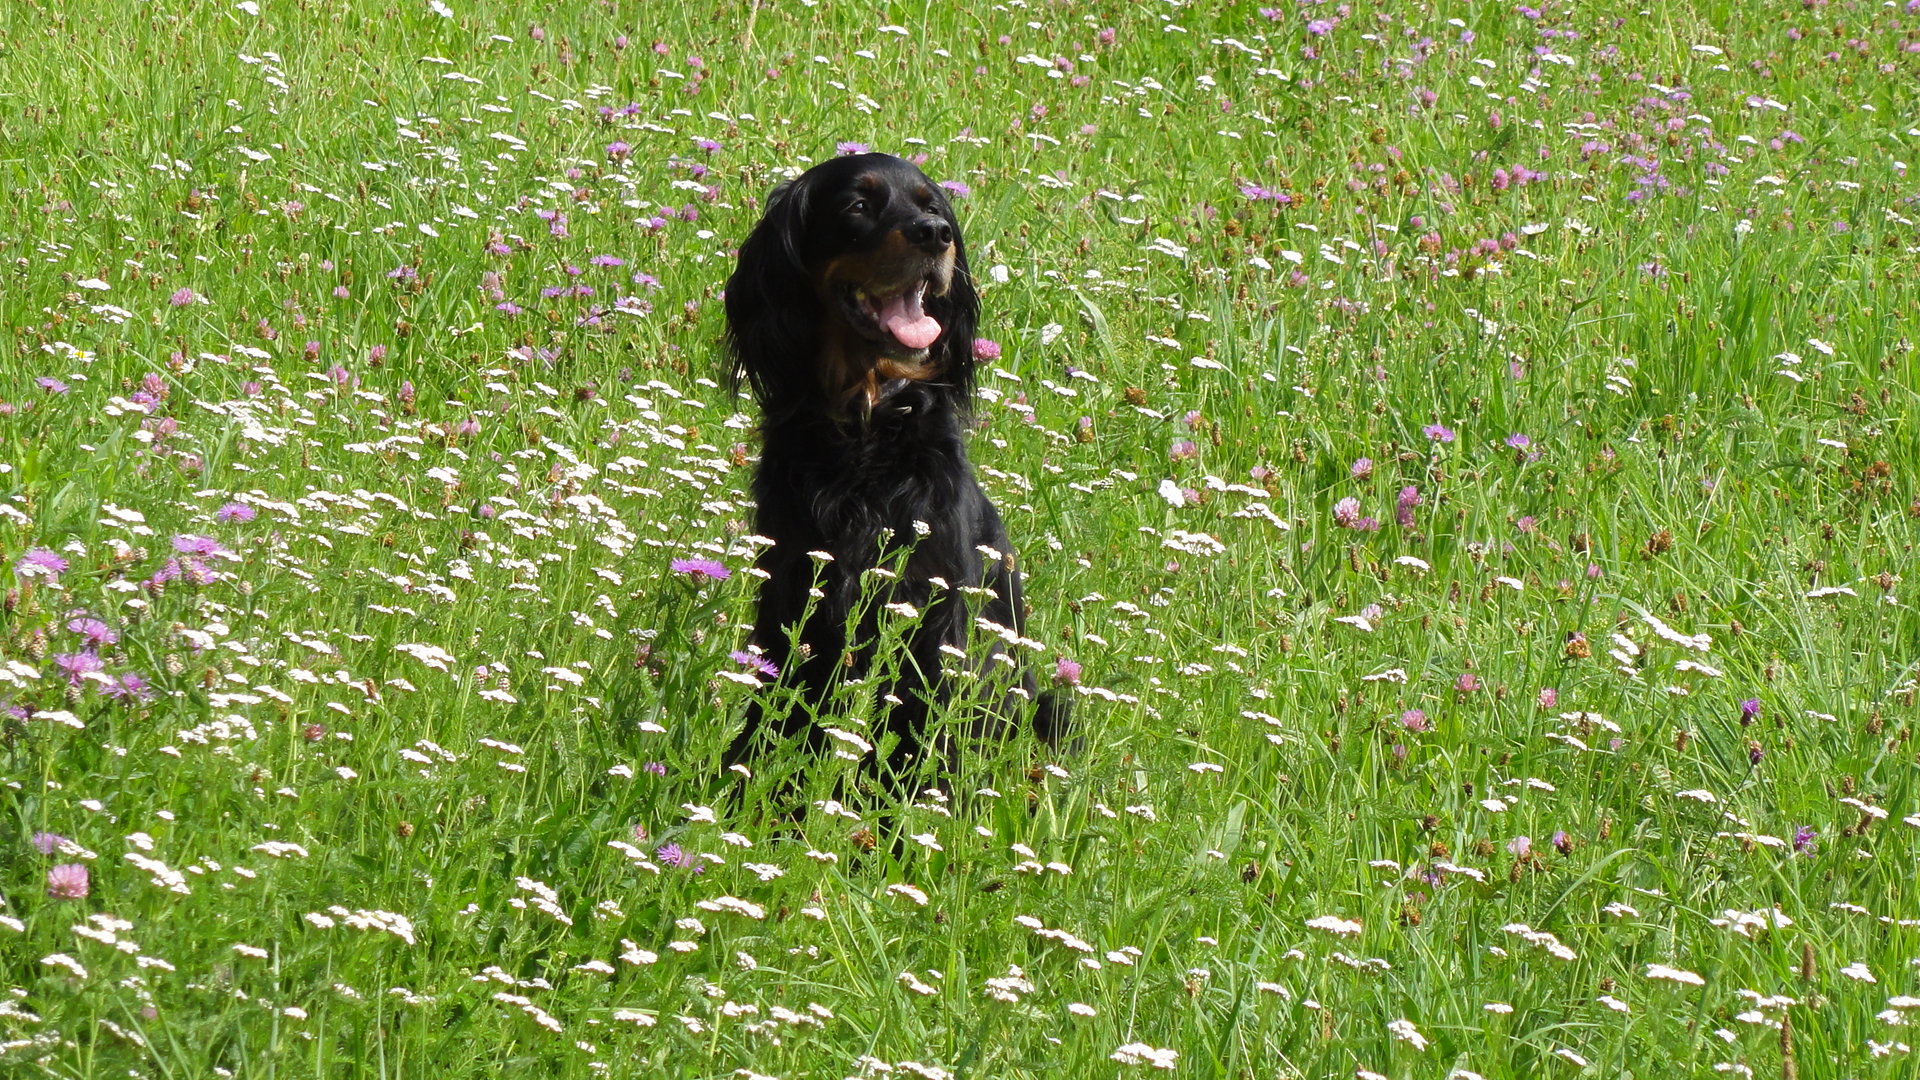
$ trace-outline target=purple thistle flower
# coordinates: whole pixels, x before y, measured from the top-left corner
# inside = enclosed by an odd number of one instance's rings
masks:
[[[730,653],[730,659],[754,672],[769,678],[777,678],[779,674],[778,668],[770,661],[759,655],[743,650],[737,650]]]
[[[1450,443],[1455,441],[1456,435],[1454,431],[1438,423],[1434,423],[1423,428],[1423,434],[1431,440],[1442,443]]]
[[[853,141],[843,141],[836,144],[836,153],[843,155],[861,155],[871,152],[871,148],[866,144]]]
[[[134,672],[123,672],[102,688],[102,692],[109,699],[131,703],[139,703],[151,700],[155,696],[149,682],[144,676]]]
[[[101,672],[104,668],[104,661],[89,648],[73,653],[55,654],[52,659],[56,668],[67,677],[70,685],[76,687],[81,686],[86,675]]]
[[[1527,435],[1520,433],[1512,433],[1504,441],[1507,446],[1521,450],[1527,449],[1531,444],[1531,440]]]
[[[68,561],[50,549],[42,548],[33,548],[25,552],[16,560],[14,567],[16,574],[23,577],[36,576],[45,576],[53,579],[66,571],[69,566]]]
[[[90,889],[89,871],[85,864],[58,864],[47,871],[47,891],[50,898],[57,899],[81,899],[89,895]]]
[[[1563,830],[1555,830],[1550,839],[1551,845],[1563,855],[1570,853],[1573,845],[1570,836]]]
[[[1806,855],[1811,856],[1816,851],[1815,840],[1818,833],[1810,826],[1802,825],[1795,828],[1792,839],[1792,850],[1797,855]]]
[[[1742,701],[1739,706],[1740,714],[1740,721],[1743,726],[1750,725],[1759,718],[1763,706],[1758,698],[1751,698]]]
[[[209,557],[224,556],[231,554],[214,537],[182,534],[174,537],[172,544],[176,552]]]
[[[695,874],[704,874],[705,864],[695,861],[695,857],[688,854],[676,843],[668,843],[656,849],[655,854],[661,863],[669,867],[686,869]]]
[[[732,572],[723,564],[716,559],[673,559],[670,564],[670,570],[675,573],[690,575],[697,580],[709,580],[718,581],[727,579]]]
[[[66,626],[68,630],[80,636],[83,643],[90,648],[102,645],[112,645],[118,641],[118,634],[102,620],[84,616],[71,619]]]
[[[966,183],[956,180],[939,181],[938,186],[956,198],[964,198],[971,195],[971,188]]]
[[[70,389],[69,385],[58,379],[50,376],[43,376],[35,380],[36,385],[42,389],[54,394],[66,394]]]
[[[246,523],[254,520],[257,515],[256,509],[246,504],[237,502],[228,502],[215,511],[215,521],[222,523]]]

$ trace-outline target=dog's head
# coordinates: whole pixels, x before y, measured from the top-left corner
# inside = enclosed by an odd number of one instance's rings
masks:
[[[900,380],[949,386],[963,409],[970,395],[978,305],[958,225],[944,191],[912,164],[884,153],[837,157],[814,167],[771,193],[764,215],[740,249],[738,266],[727,285],[728,340],[736,378],[744,376],[768,412],[813,407],[834,415],[871,408]]]

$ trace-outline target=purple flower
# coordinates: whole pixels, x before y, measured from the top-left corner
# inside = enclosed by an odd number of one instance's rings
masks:
[[[1761,701],[1755,697],[1741,701],[1739,706],[1740,714],[1740,721],[1743,726],[1750,725],[1758,719],[1762,708]]]
[[[1571,839],[1564,830],[1555,830],[1550,839],[1551,845],[1563,855],[1569,854],[1573,846]]]
[[[994,340],[982,338],[975,338],[972,344],[972,352],[974,360],[985,361],[992,361],[997,360],[1001,357],[1002,353],[1000,344]]]
[[[197,299],[197,295],[191,288],[182,287],[169,296],[169,302],[172,306],[181,307],[192,304]]]
[[[1175,461],[1190,460],[1198,457],[1199,452],[1197,444],[1193,440],[1181,439],[1174,442],[1171,446],[1169,453],[1171,460]]]
[[[70,388],[67,384],[56,378],[49,376],[36,378],[35,383],[42,389],[54,394],[66,394]]]
[[[939,181],[938,186],[955,197],[962,198],[970,196],[972,190],[966,183],[956,180]]]
[[[101,691],[109,699],[131,703],[139,703],[151,700],[154,694],[147,679],[135,672],[124,672],[114,677]]]
[[[728,654],[733,661],[746,667],[750,670],[770,678],[776,678],[780,674],[777,666],[763,657],[744,650],[737,650]]]
[[[1476,675],[1470,671],[1460,675],[1455,683],[1455,690],[1462,694],[1475,692],[1481,688],[1481,684]]]
[[[1556,708],[1558,701],[1557,688],[1548,687],[1540,690],[1537,697],[1538,706],[1544,710]]]
[[[32,834],[31,845],[43,855],[51,855],[58,847],[69,842],[66,838],[50,832],[40,831]]]
[[[643,764],[643,772],[659,777],[665,777],[667,770],[663,763],[656,761],[651,761]],[[640,830],[636,827],[639,839],[645,840],[644,830]]]
[[[1423,428],[1423,434],[1431,440],[1442,443],[1450,443],[1455,441],[1456,435],[1454,431],[1438,423],[1434,423]]]
[[[616,140],[605,147],[605,151],[609,159],[616,163],[624,161],[631,151],[631,145],[625,142]]]
[[[678,844],[668,843],[656,849],[655,855],[663,865],[675,868],[684,868],[695,874],[702,874],[705,869],[705,864],[695,861],[695,857],[687,854]]]
[[[69,631],[79,635],[86,646],[91,647],[115,644],[118,639],[118,634],[102,620],[89,617],[78,617],[69,620],[67,627]]]
[[[1816,849],[1814,842],[1818,833],[1810,826],[1803,825],[1796,827],[1792,839],[1792,849],[1795,854],[1812,856]]]
[[[66,676],[71,686],[77,687],[81,685],[86,675],[101,672],[104,668],[104,663],[100,657],[89,648],[73,653],[56,654],[52,657],[55,667]]]
[[[1516,837],[1506,845],[1506,850],[1517,857],[1524,858],[1530,853],[1532,840],[1529,836],[1523,835]]]
[[[49,868],[47,875],[47,891],[50,898],[57,899],[84,899],[90,892],[89,870],[84,864],[60,864]]]
[[[710,559],[673,559],[670,564],[670,570],[675,573],[686,574],[698,580],[709,580],[718,581],[727,579],[731,575],[731,571],[719,561]]]
[[[1312,36],[1323,36],[1329,33],[1336,25],[1335,20],[1325,19],[1310,20],[1306,25],[1306,31]]]
[[[16,574],[23,577],[37,576],[56,577],[68,569],[69,562],[51,550],[43,548],[34,548],[25,552],[16,560],[14,567]]]
[[[1531,440],[1527,435],[1520,433],[1512,433],[1504,441],[1507,446],[1521,450],[1527,449],[1531,444]]]
[[[1361,457],[1354,462],[1350,469],[1350,476],[1356,480],[1365,480],[1371,477],[1374,471],[1374,463],[1371,458]]]
[[[1338,501],[1333,507],[1332,514],[1335,525],[1341,528],[1354,529],[1359,527],[1361,520],[1359,499],[1352,497],[1347,497]]]
[[[215,513],[216,522],[225,523],[235,522],[244,523],[254,520],[257,513],[255,509],[247,504],[236,502],[229,502],[217,509]]]
[[[1410,529],[1415,527],[1414,508],[1422,504],[1422,498],[1414,486],[1410,485],[1401,489],[1396,499],[1396,522],[1400,527]]]
[[[1056,662],[1053,679],[1056,684],[1070,686],[1076,686],[1080,684],[1083,670],[1083,666],[1079,662],[1066,658],[1059,658]]]
[[[1416,708],[1405,710],[1399,719],[1406,730],[1413,733],[1423,733],[1430,730],[1430,724],[1423,710]]]
[[[232,554],[213,537],[182,534],[174,537],[172,544],[176,552],[207,557],[224,556]]]
[[[843,141],[836,144],[836,152],[843,155],[858,155],[870,153],[871,149],[867,144],[851,141]]]

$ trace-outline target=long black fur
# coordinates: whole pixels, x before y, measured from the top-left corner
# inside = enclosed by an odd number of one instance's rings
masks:
[[[753,484],[756,532],[774,541],[757,559],[766,576],[759,594],[752,642],[800,692],[801,706],[782,711],[756,699],[724,759],[728,767],[751,760],[757,742],[799,736],[809,751],[819,751],[824,735],[812,714],[841,679],[863,677],[873,666],[878,602],[905,601],[923,613],[891,684],[877,688],[883,702],[871,741],[892,747],[882,764],[891,777],[908,776],[923,753],[929,712],[955,691],[941,671],[957,664],[940,646],[963,648],[974,671],[1008,684],[1008,696],[991,721],[1037,710],[1035,726],[1051,740],[1065,720],[1050,694],[1038,697],[1032,672],[995,658],[1009,647],[974,630],[975,614],[1024,634],[1021,581],[1001,519],[973,476],[963,439],[973,396],[973,346],[980,308],[957,223],[945,195],[911,164],[885,154],[834,158],[777,189],[743,247],[724,294],[733,377],[749,384],[762,412],[763,452]],[[839,310],[822,295],[822,276],[834,259],[880,244],[883,233],[917,211],[904,203],[909,193],[950,228],[955,264],[946,294],[925,296],[924,306],[942,327],[923,364],[927,377],[867,380],[868,392],[850,396],[846,373],[822,358]],[[899,572],[855,626],[848,623],[869,569],[884,562]],[[856,177],[879,204],[865,216],[848,214],[843,204]],[[958,590],[983,584],[995,595],[976,602]],[[806,615],[816,576],[824,595]],[[813,551],[831,552],[832,562],[817,565]],[[789,634],[803,620],[795,650]],[[931,527],[926,536],[916,535],[916,521]],[[989,559],[981,545],[1003,554]]]

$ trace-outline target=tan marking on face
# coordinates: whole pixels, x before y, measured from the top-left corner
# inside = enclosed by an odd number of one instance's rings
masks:
[[[894,379],[927,380],[940,376],[943,366],[931,359],[909,360],[886,355],[879,344],[850,328],[841,316],[841,289],[851,286],[871,297],[892,297],[925,280],[927,296],[944,296],[950,291],[957,264],[957,247],[953,245],[933,256],[908,241],[897,228],[886,235],[876,249],[837,256],[820,269],[815,279],[815,293],[828,317],[822,320],[819,375],[829,400],[842,408],[861,400],[869,410],[878,403],[881,386]]]
[[[826,297],[837,286],[849,285],[859,288],[871,296],[894,296],[921,280],[932,278],[928,291],[935,295],[944,295],[950,284],[956,257],[951,246],[939,256],[931,256],[906,240],[899,230],[892,230],[883,239],[879,247],[871,251],[853,253],[836,257],[823,267],[816,280],[816,290]]]

